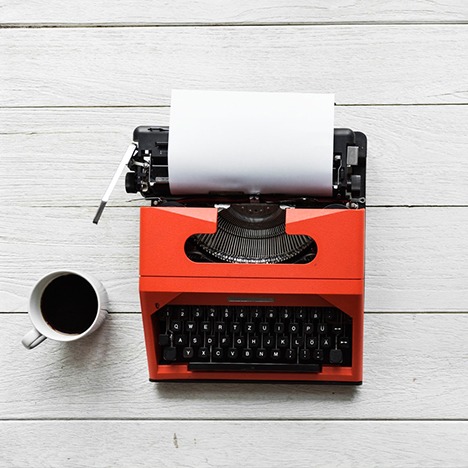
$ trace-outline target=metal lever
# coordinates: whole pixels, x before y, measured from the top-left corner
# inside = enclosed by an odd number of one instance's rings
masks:
[[[127,149],[112,179],[104,195],[101,200],[100,205],[94,218],[93,221],[94,224],[98,224],[99,220],[112,192],[116,186],[117,182],[123,171],[125,166],[126,166],[137,150],[137,147],[135,143],[131,143]]]

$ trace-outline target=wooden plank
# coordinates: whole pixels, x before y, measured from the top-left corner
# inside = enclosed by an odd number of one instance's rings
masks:
[[[26,298],[35,280],[49,271],[60,267],[77,268],[93,273],[102,280],[109,293],[111,311],[132,312],[140,310],[138,295],[138,276],[139,210],[135,208],[108,208],[98,226],[91,224],[96,210],[89,208],[50,208],[6,207],[1,209],[2,222],[0,260],[0,311],[26,311]],[[468,249],[468,237],[464,235],[468,221],[468,208],[368,208],[367,213],[366,279],[366,311],[468,311],[468,263],[464,254]]]
[[[265,468],[274,466],[315,467],[395,466],[402,467],[466,467],[468,423],[416,422],[282,422],[244,421],[240,422],[182,421],[60,421],[28,422],[4,422],[0,424],[0,441],[2,445],[2,458],[0,466],[41,466],[94,467],[156,466],[161,467],[230,467],[241,466]]]
[[[160,0],[149,2],[135,0],[122,3],[105,0],[97,3],[90,0],[84,0],[78,4],[71,4],[64,8],[62,3],[57,0],[52,0],[45,4],[38,0],[28,2],[28,8],[24,8],[20,2],[10,1],[2,5],[2,14],[1,23],[6,24],[122,24],[218,24],[222,23],[243,24],[268,24],[365,22],[441,22],[464,21],[468,19],[466,4],[461,0],[430,1],[426,0],[404,4],[397,0],[387,1],[383,9],[381,2],[374,0],[365,0],[358,2],[348,2],[341,0],[318,5],[310,4],[292,4],[286,0],[264,0],[253,3],[246,0],[239,0],[235,2],[218,2],[214,0],[200,0],[196,1],[178,0],[177,5]]]
[[[7,182],[0,185],[0,198],[9,206],[96,206],[121,157],[132,137],[133,129],[139,125],[167,125],[169,121],[169,108],[107,109],[68,109],[0,109],[0,119],[3,123],[0,144],[2,148],[12,148],[12,157],[0,158],[0,174],[4,174]],[[335,127],[351,127],[367,134],[368,142],[367,201],[369,205],[467,205],[468,178],[455,176],[468,171],[467,160],[461,156],[468,145],[468,135],[464,128],[468,117],[468,106],[419,106],[363,107],[335,107]],[[115,206],[126,206],[138,196],[125,194],[123,179],[117,186],[110,203]],[[21,177],[14,176],[21,165]]]
[[[31,326],[27,314],[0,314],[0,339],[3,351],[0,356],[0,419],[80,419],[85,418],[200,419],[254,419],[283,420],[350,419],[395,420],[468,419],[466,362],[468,357],[467,334],[468,314],[366,314],[365,322],[364,382],[361,387],[299,384],[189,383],[150,383],[148,377],[141,318],[134,314],[113,314],[94,335],[73,343],[59,343],[49,340],[30,352],[22,347],[20,340]]]
[[[5,64],[0,70],[0,106],[49,106],[168,105],[171,88],[219,89],[270,91],[336,92],[336,103],[366,104],[389,103],[468,103],[468,93],[463,65],[468,59],[468,27],[464,25],[449,25],[393,26],[336,26],[156,28],[1,29],[0,63]]]

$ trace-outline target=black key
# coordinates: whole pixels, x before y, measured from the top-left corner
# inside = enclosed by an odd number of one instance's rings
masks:
[[[312,314],[312,319],[315,320],[320,320],[320,312],[316,311],[315,310]]]
[[[244,330],[245,328],[245,332],[250,333],[254,333],[255,331],[255,323],[251,322],[246,322],[245,325]]]
[[[296,361],[296,356],[297,354],[295,349],[287,349],[285,352],[285,358],[286,360],[291,362]]]
[[[340,325],[335,325],[333,326],[332,326],[331,330],[333,334],[338,335],[342,333],[343,331],[343,327]]]
[[[220,339],[220,346],[224,348],[232,346],[231,345],[231,340],[229,336],[222,336]]]
[[[304,324],[304,333],[307,335],[311,335],[313,332],[313,324],[311,323],[308,323]]]
[[[160,346],[168,346],[170,343],[170,339],[169,335],[165,334],[160,334],[159,337],[158,341]]]
[[[188,369],[192,371],[233,371],[246,372],[250,371],[279,372],[321,372],[321,365],[316,363],[304,364],[278,363],[242,363],[238,362],[234,363],[196,362],[190,362],[188,365]]]
[[[281,359],[281,350],[279,349],[272,349],[270,353],[271,359],[275,361],[277,361]]]
[[[185,330],[188,332],[192,332],[196,330],[196,322],[192,321],[187,321],[185,324]]]
[[[279,334],[284,332],[284,323],[278,322],[274,324],[274,332]]]
[[[248,348],[244,348],[242,351],[242,358],[245,360],[249,360],[253,357],[253,353],[252,349]]]
[[[193,310],[193,317],[196,319],[198,319],[202,317],[203,316],[203,312],[201,307],[194,307]]]
[[[283,348],[285,348],[289,346],[289,338],[286,336],[280,336],[278,339],[278,347]]]
[[[324,353],[323,350],[319,349],[315,349],[317,350],[313,350],[312,355],[313,359],[317,361],[323,361],[324,357]]]
[[[252,320],[254,320],[256,321],[261,319],[262,315],[262,313],[260,309],[257,308],[252,311],[251,316]]]
[[[236,333],[240,331],[241,325],[239,322],[232,322],[230,325],[230,331]]]
[[[236,348],[229,348],[227,354],[228,359],[234,360],[237,359],[238,355],[238,349]]]
[[[268,333],[269,331],[269,324],[266,322],[262,322],[260,323],[260,327],[259,329],[261,333]]]
[[[263,340],[263,344],[265,348],[270,348],[274,346],[275,342],[274,338],[270,336],[265,336]]]
[[[265,360],[267,357],[267,352],[265,348],[258,348],[256,352],[256,358],[259,360]]]
[[[174,338],[174,345],[177,346],[186,346],[187,344],[187,336],[185,335],[175,335]]]
[[[182,325],[180,321],[173,321],[170,326],[170,330],[172,330],[174,332],[181,332],[182,330]]]
[[[267,310],[266,317],[268,320],[275,320],[277,316],[277,313],[276,309],[272,308],[270,308]]]
[[[210,307],[208,310],[208,318],[212,319],[216,318],[217,313],[216,312],[216,308],[214,307]]]
[[[331,347],[332,345],[332,341],[330,337],[326,336],[327,337],[321,337],[321,347],[325,349],[327,349]]]
[[[343,361],[343,354],[341,349],[332,349],[331,351],[330,349],[329,360],[330,364],[341,364]]]
[[[239,308],[237,315],[238,320],[241,321],[245,320],[247,317],[247,312],[245,308]]]
[[[211,323],[206,321],[202,322],[201,323],[201,331],[203,332],[210,333],[211,331]]]
[[[240,336],[236,336],[234,340],[234,346],[239,347],[245,347],[246,343],[246,341],[245,337]]]
[[[198,358],[201,359],[209,359],[209,349],[206,347],[200,347],[198,351]]]
[[[290,323],[288,328],[289,332],[290,333],[294,333],[292,334],[298,333],[299,329],[299,325],[296,323]]]
[[[291,312],[289,308],[285,308],[281,310],[279,315],[281,320],[289,320],[291,317]]]
[[[310,348],[315,348],[317,345],[317,339],[314,337],[308,337],[306,340],[306,346]]]
[[[254,348],[258,347],[260,343],[260,339],[256,336],[251,336],[248,341],[248,345],[250,348]]]
[[[206,345],[209,346],[213,345],[215,342],[215,337],[212,335],[210,335],[206,337]]]
[[[298,308],[300,309],[296,310],[295,316],[297,321],[299,322],[303,322],[305,318],[305,310],[302,308]]]
[[[177,357],[177,351],[175,347],[165,347],[163,353],[163,359],[167,361],[175,361]]]
[[[222,313],[222,317],[226,320],[231,318],[232,314],[232,310],[229,308],[224,308]]]
[[[305,362],[310,361],[311,357],[311,351],[308,349],[301,349],[299,352],[299,359],[301,362]]]
[[[198,335],[194,335],[190,338],[190,342],[191,346],[193,346],[197,347],[201,345],[202,344],[202,340],[200,336]]]
[[[177,315],[178,317],[179,318],[183,320],[188,318],[188,309],[184,307],[179,307]]]
[[[218,348],[218,347],[213,349],[213,353],[212,354],[213,360],[222,361],[224,356],[224,352],[222,348]]]
[[[226,330],[226,326],[225,322],[216,322],[215,325],[215,331],[218,332],[224,333]]]
[[[194,354],[194,349],[191,347],[184,347],[183,352],[183,356],[185,359],[189,359],[193,358]]]
[[[326,323],[319,323],[317,327],[317,330],[319,334],[323,334],[327,333],[327,328],[328,328]]]
[[[303,346],[304,342],[304,341],[302,337],[295,337],[293,340],[293,346],[298,347],[299,347]]]
[[[350,346],[350,342],[348,338],[344,337],[338,340],[339,347],[345,349],[349,348]]]

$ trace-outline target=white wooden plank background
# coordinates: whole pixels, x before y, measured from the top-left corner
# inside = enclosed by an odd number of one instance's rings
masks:
[[[0,439],[0,466],[381,466],[468,467],[468,365],[468,193],[467,124],[468,4],[461,0],[417,1],[336,0],[319,4],[278,0],[220,2],[213,0],[94,2],[87,0],[77,3],[0,0],[0,217]],[[336,93],[336,124],[364,131],[369,139],[364,385],[360,387],[258,384],[149,384],[137,294],[138,206],[146,204],[124,193],[122,181],[99,226],[91,225],[95,206],[136,125],[167,124],[171,88],[249,89],[267,91],[324,91]],[[112,315],[99,331],[81,342],[64,345],[48,341],[30,353],[20,346],[21,335],[30,327],[25,311],[28,291],[39,275],[61,266],[81,268],[100,276],[110,294]]]
[[[453,468],[465,468],[468,454],[465,435],[467,422],[346,422],[342,421],[298,422],[230,421],[226,422],[198,421],[186,421],[182,424],[172,421],[117,421],[96,421],[6,422],[4,435],[0,439],[4,449],[0,466],[9,468],[17,464],[19,450],[25,466],[107,467],[112,466],[150,466],[166,467],[226,467],[239,466],[264,468],[290,466],[298,467],[387,466],[410,467],[438,468],[442,466]],[[44,447],[61,448],[48,451]]]
[[[7,29],[0,30],[1,47],[0,52],[0,78],[3,83],[0,93],[0,103],[7,106],[92,106],[127,105],[136,106],[169,104],[171,88],[205,88],[266,91],[336,92],[336,102],[341,104],[462,103],[468,100],[465,65],[468,60],[468,28],[464,25],[427,25],[337,26],[321,25],[317,26],[222,27],[120,28],[81,28]]]
[[[159,0],[149,2],[142,0],[135,0],[123,2],[83,0],[78,3],[67,3],[66,7],[58,0],[50,0],[46,2],[39,0],[30,0],[26,9],[19,0],[4,1],[0,2],[1,12],[0,23],[13,25],[76,24],[104,25],[111,24],[161,25],[186,24],[193,25],[216,24],[259,24],[348,23],[409,22],[466,22],[468,18],[467,6],[463,0],[420,0],[416,2],[386,1],[384,5],[379,0],[336,0],[332,2],[323,2],[319,5],[305,2],[292,3],[287,0],[265,0],[254,2],[247,0],[238,0],[234,2],[225,2],[217,0],[178,0],[170,2]]]

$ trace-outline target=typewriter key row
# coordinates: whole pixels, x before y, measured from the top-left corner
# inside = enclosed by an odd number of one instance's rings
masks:
[[[351,347],[352,325],[351,318],[336,308],[304,307],[290,307],[179,306],[171,305],[161,309],[153,315],[154,324],[158,332],[159,360],[161,364],[187,363],[190,370],[275,371],[288,372],[319,372],[322,364],[347,366],[351,366]]]

